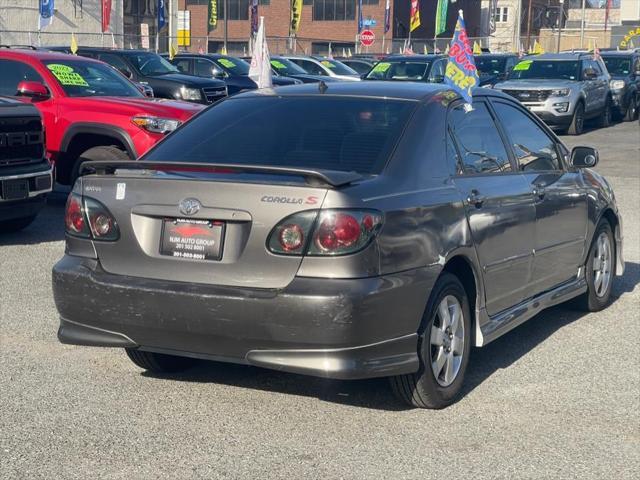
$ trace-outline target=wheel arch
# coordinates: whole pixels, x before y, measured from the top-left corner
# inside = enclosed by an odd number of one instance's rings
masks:
[[[596,223],[596,227],[604,219],[609,223],[614,235],[614,248],[616,268],[616,275],[621,276],[624,272],[624,261],[622,255],[622,230],[620,216],[609,206],[602,211]],[[594,239],[592,237],[589,245],[591,245]],[[595,229],[594,234],[595,236]]]

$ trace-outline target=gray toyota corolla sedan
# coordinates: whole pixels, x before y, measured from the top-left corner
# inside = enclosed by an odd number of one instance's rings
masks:
[[[614,275],[623,273],[621,221],[611,186],[591,168],[599,159],[595,149],[577,146],[571,153],[545,125],[510,97],[490,90],[476,90],[473,110],[467,113],[458,95],[439,84],[351,83],[305,85],[238,95],[205,110],[137,161],[87,162],[68,200],[65,214],[66,253],[53,269],[53,290],[60,317],[59,340],[70,344],[124,348],[135,365],[157,372],[184,370],[197,359],[211,359],[337,379],[388,377],[399,398],[417,407],[441,408],[455,401],[461,389],[471,347],[485,345],[548,307],[577,297],[575,303],[592,312],[608,304]]]

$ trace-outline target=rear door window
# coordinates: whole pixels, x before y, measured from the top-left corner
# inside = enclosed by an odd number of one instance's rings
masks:
[[[192,60],[187,58],[182,58],[178,59],[173,59],[172,64],[177,68],[180,73],[187,74],[191,74],[191,64]]]
[[[449,128],[454,137],[460,156],[460,169],[463,174],[472,174],[503,173],[512,171],[511,165],[507,151],[494,121],[485,103],[481,102],[474,102],[473,111],[467,112],[462,105],[454,107],[449,113]]]
[[[169,136],[147,155],[145,160],[194,162],[296,167],[351,171],[367,174],[378,173],[383,169],[417,103],[412,101],[310,96],[288,97],[283,98],[255,96],[227,100],[201,114],[183,126],[179,134]]]
[[[546,133],[530,118],[526,114],[516,107],[502,102],[493,101],[496,113],[506,132],[518,164],[519,170],[527,172],[538,171],[555,171],[561,169],[559,157],[555,141]]]

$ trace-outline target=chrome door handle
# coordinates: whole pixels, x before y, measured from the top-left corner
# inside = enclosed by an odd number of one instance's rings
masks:
[[[484,196],[480,195],[478,191],[474,189],[469,194],[467,198],[467,202],[469,205],[473,205],[477,208],[481,207],[485,200]]]

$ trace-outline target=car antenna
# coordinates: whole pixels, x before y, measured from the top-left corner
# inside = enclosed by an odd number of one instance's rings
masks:
[[[327,91],[328,87],[324,81],[322,79],[319,83],[318,87],[321,94],[323,94]]]

